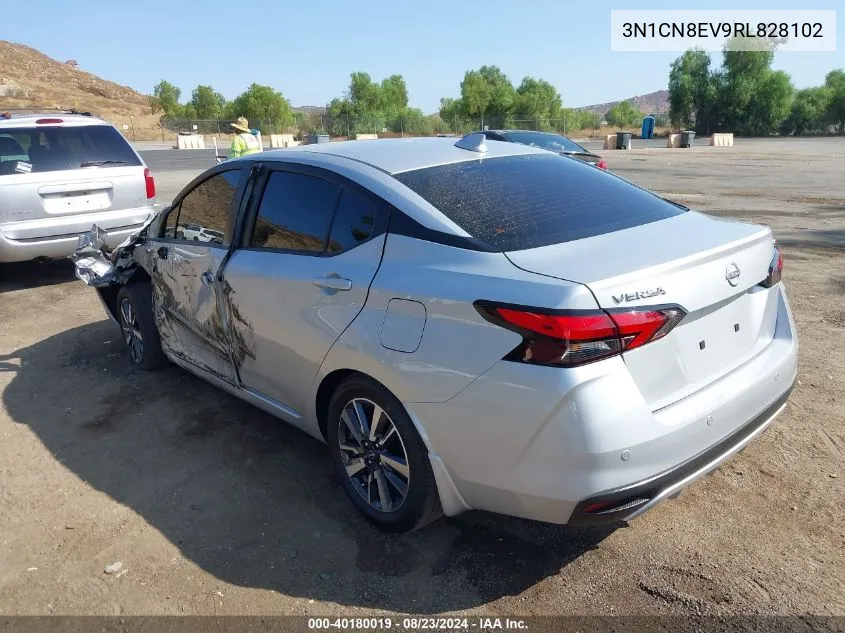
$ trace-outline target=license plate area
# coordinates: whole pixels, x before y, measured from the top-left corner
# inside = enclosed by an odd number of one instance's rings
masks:
[[[106,210],[111,207],[111,190],[95,189],[89,190],[72,191],[42,194],[44,210],[51,215],[59,215]]]

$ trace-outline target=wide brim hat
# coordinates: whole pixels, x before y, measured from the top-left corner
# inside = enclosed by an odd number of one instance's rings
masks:
[[[248,120],[244,117],[239,117],[236,122],[229,124],[234,128],[240,131],[250,133],[250,130]]]

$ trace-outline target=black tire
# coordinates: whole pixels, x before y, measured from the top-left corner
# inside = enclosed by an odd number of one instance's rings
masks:
[[[328,409],[327,436],[329,447],[338,474],[349,497],[358,510],[370,521],[383,530],[393,532],[407,532],[419,529],[440,517],[442,510],[427,450],[407,412],[397,398],[381,385],[361,374],[345,379],[333,393]],[[347,406],[352,406],[350,413],[355,400],[363,400],[380,407],[387,417],[380,416],[379,430],[390,437],[381,449],[375,447],[377,443],[371,443],[371,448],[359,453],[341,450],[341,435],[351,435],[341,416]],[[398,452],[404,450],[408,474],[404,496],[399,503],[395,499],[402,495],[392,481],[402,483],[403,477],[400,472],[383,465],[379,456]],[[375,482],[375,494],[371,496],[360,481],[347,474],[347,465],[360,457],[375,461],[372,472],[366,466],[358,477],[368,477]],[[382,504],[380,500],[370,502],[365,497],[380,496],[379,478],[389,497],[395,500],[387,502],[387,510],[376,507],[372,503]],[[396,433],[388,432],[389,425],[395,427]],[[391,509],[390,504],[398,504],[398,509]],[[380,477],[374,473],[376,469],[381,471]],[[343,444],[348,447],[350,438]]]
[[[149,282],[140,281],[123,286],[117,295],[116,308],[117,318],[128,354],[133,363],[144,370],[153,370],[165,367],[168,361],[161,348],[160,338],[155,324],[152,306],[152,297]],[[123,305],[128,302],[130,309],[129,315],[134,316],[134,323],[126,324],[127,313]],[[132,330],[135,342],[130,345],[128,330]]]

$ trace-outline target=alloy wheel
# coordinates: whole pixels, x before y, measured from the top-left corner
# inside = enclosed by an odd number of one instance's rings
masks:
[[[124,341],[128,349],[133,362],[140,364],[143,360],[143,340],[135,312],[131,303],[126,297],[121,301],[120,308],[120,324]]]
[[[387,413],[376,403],[364,398],[357,398],[348,402],[342,410],[338,427],[338,441],[341,457],[346,473],[358,494],[374,509],[384,513],[397,511],[403,504],[407,496],[410,477],[407,453],[399,431]]]

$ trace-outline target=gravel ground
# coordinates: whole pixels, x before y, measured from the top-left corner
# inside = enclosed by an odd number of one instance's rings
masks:
[[[622,175],[703,211],[771,225],[785,253],[785,277],[800,337],[799,382],[782,417],[744,451],[711,475],[624,527],[575,530],[476,512],[441,522],[410,536],[381,535],[357,517],[334,478],[326,452],[319,443],[174,367],[154,374],[134,370],[122,353],[118,329],[106,321],[94,293],[73,278],[67,263],[3,267],[0,290],[0,614],[274,614],[463,613],[512,615],[579,614],[845,614],[845,475],[843,471],[845,355],[845,191],[843,138],[813,141],[743,142],[734,147],[606,152],[610,167]],[[160,175],[161,198],[174,194],[190,173]]]

